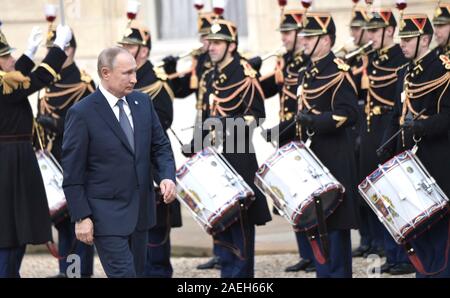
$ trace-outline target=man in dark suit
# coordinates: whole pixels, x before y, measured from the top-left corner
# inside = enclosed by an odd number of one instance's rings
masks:
[[[155,175],[155,181],[159,184],[165,203],[171,203],[175,197],[175,165],[170,144],[162,128],[152,103],[147,95],[133,90],[136,83],[136,62],[130,53],[119,46],[103,50],[98,59],[98,71],[101,81],[98,90],[69,109],[66,118],[62,164],[64,171],[64,188],[72,221],[76,222],[75,229],[77,239],[88,244],[95,244],[101,262],[108,277],[131,277],[142,276],[146,257],[146,247],[148,231],[156,223],[154,190],[149,174],[152,170]]]

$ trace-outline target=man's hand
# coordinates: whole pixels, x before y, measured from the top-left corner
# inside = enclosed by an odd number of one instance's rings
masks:
[[[176,73],[178,58],[171,55],[170,56],[166,56],[162,61],[164,62],[164,66],[163,67],[166,73],[166,74],[170,75],[171,74]]]
[[[57,132],[57,124],[55,119],[50,116],[46,115],[38,115],[36,119],[37,122],[41,125],[47,130],[51,132]]]
[[[75,223],[75,230],[76,238],[80,241],[88,245],[92,245],[94,240],[94,226],[92,221],[90,218],[86,218],[82,220]]]
[[[407,119],[403,125],[403,128],[408,131],[412,131],[413,134],[417,137],[421,137],[424,135],[424,131],[425,129],[422,121],[418,120]]]
[[[301,112],[299,112],[296,117],[297,122],[299,122],[299,123],[307,128],[311,128],[312,127],[314,123],[314,119],[312,115]]]
[[[58,46],[60,48],[64,51],[65,48],[69,43],[72,38],[72,32],[69,26],[65,25],[64,26],[60,24],[60,25],[57,26],[56,33],[56,37],[54,43],[54,45]]]
[[[252,68],[258,72],[260,71],[262,64],[263,61],[262,61],[261,57],[257,56],[250,59],[248,59],[248,63],[252,66]]]
[[[42,31],[39,27],[35,26],[32,29],[32,30],[28,39],[28,43],[27,48],[24,54],[30,58],[32,60],[33,60],[37,50],[43,39],[42,35]]]
[[[165,179],[161,181],[160,186],[161,193],[163,197],[165,203],[168,204],[174,201],[176,196],[176,188],[175,184],[172,180],[168,179]]]

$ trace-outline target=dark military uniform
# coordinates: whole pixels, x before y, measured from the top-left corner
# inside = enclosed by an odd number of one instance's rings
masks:
[[[172,227],[182,227],[180,204],[177,200],[168,205],[164,203],[161,195],[157,193],[157,198],[156,202],[157,206],[156,211],[157,221],[156,226],[149,230],[148,237],[147,260],[146,260],[144,276],[149,277],[171,277],[173,273],[173,269],[170,260],[171,251],[170,238],[170,231]],[[138,68],[136,76],[137,80],[135,87],[138,91],[148,94],[152,101],[164,131],[170,128],[173,121],[173,105],[172,101],[174,97],[173,92],[167,81],[167,76],[163,69],[154,67],[150,61],[146,61],[143,65]],[[122,44],[128,44],[151,48],[151,39],[149,30],[136,24],[132,24],[128,29],[125,35],[119,43]],[[157,178],[152,175],[155,181],[160,181]]]
[[[37,121],[40,125],[38,132],[41,138],[42,145],[47,150],[52,153],[57,161],[61,163],[62,153],[62,146],[65,116],[68,110],[73,104],[95,91],[95,85],[91,77],[83,71],[80,71],[76,64],[72,63],[61,70],[57,81],[45,89],[45,93],[43,97],[39,99]],[[64,257],[59,259],[59,276],[65,276],[67,269],[70,264],[65,258],[65,256],[74,253],[80,256],[81,268],[80,272],[82,277],[89,277],[93,275],[93,265],[94,247],[85,244],[76,240],[74,225],[70,220],[67,212],[63,217],[54,222],[55,226],[58,231],[58,253]],[[56,30],[50,24],[46,44],[47,48],[52,48],[56,35]],[[68,46],[76,49],[76,41],[73,34]],[[41,144],[39,141],[36,146],[40,148]]]
[[[356,168],[349,128],[357,121],[358,114],[357,107],[357,90],[349,72],[350,67],[331,52],[324,57],[309,64],[305,71],[300,73],[298,94],[299,98],[299,127],[303,141],[307,140],[309,133],[312,142],[310,148],[337,179],[342,183],[346,190],[342,202],[326,221],[329,237],[329,259],[324,265],[316,260],[317,277],[352,277],[352,266],[350,230],[357,227],[355,202],[356,196]],[[331,15],[324,13],[307,13],[307,23],[299,35],[308,36],[335,35],[335,26]],[[311,111],[306,115],[302,107]]]
[[[258,168],[256,157],[252,150],[251,138],[252,131],[249,125],[245,127],[245,140],[238,139],[235,131],[228,130],[234,142],[234,148],[229,151],[224,151],[223,156],[253,190],[255,194],[255,200],[243,213],[243,217],[224,231],[214,236],[215,242],[221,246],[220,252],[221,262],[221,277],[254,277],[254,257],[255,225],[262,225],[271,220],[265,196],[254,185],[255,174]],[[243,119],[247,121],[257,121],[265,116],[263,93],[260,87],[256,72],[238,53],[234,53],[231,60],[220,70],[217,65],[203,74],[199,84],[199,97],[203,104],[205,117],[217,117],[225,123],[227,119]],[[211,29],[208,39],[224,40],[229,43],[235,42],[237,45],[237,29],[233,23],[223,20],[216,20]],[[226,138],[222,147],[228,149]],[[239,151],[242,145],[246,146],[243,153]],[[230,245],[235,250],[229,250]],[[212,131],[217,134],[222,132]]]
[[[450,4],[448,3],[439,3],[438,6],[435,11],[432,22],[434,26],[450,25]],[[448,56],[446,57],[450,57],[450,35],[447,40],[447,44],[445,45],[441,45],[436,48],[436,53],[438,56],[443,55],[441,54]]]
[[[8,72],[0,71],[0,203],[0,277],[18,277],[21,261],[27,244],[41,244],[51,241],[51,224],[45,190],[36,157],[32,147],[33,117],[32,110],[27,97],[55,80],[66,58],[65,52],[55,46],[49,52],[41,64],[32,72],[35,63],[23,54],[15,64],[16,71]],[[3,34],[0,31],[0,56],[9,55],[11,50]]]
[[[201,98],[199,95],[199,81],[205,71],[211,69],[212,65],[209,57],[208,52],[202,52],[200,48],[191,52],[192,62],[191,68],[188,71],[176,73],[177,58],[170,56],[165,58],[164,68],[169,77],[169,83],[174,93],[175,98],[184,98],[194,93],[196,94],[196,107],[197,113],[194,128],[194,134],[201,133],[202,121],[205,117],[204,108]],[[200,36],[206,36],[209,32],[213,19],[218,16],[211,12],[201,12],[198,17],[198,32]],[[209,269],[220,266],[220,249],[217,245],[213,244],[213,258],[207,262],[198,266],[197,269]],[[190,143],[193,148],[193,139]],[[221,15],[219,18],[224,19]]]
[[[450,24],[450,3],[439,3],[439,1],[438,0],[438,5],[436,8],[433,18],[432,22],[436,29],[437,30],[439,26],[449,26]],[[438,57],[442,55],[444,55],[450,58],[450,36],[448,36],[447,39],[446,44],[441,44],[436,47],[435,52]],[[450,137],[450,130],[449,132],[449,139]]]
[[[161,196],[158,196],[157,205],[157,224],[149,232],[149,242],[147,252],[147,259],[145,276],[152,277],[171,277],[174,272],[170,263],[170,254],[171,250],[170,239],[170,229],[182,226],[180,203],[176,200],[168,205],[164,203]],[[134,88],[150,95],[162,126],[165,131],[170,128],[173,121],[173,108],[172,101],[174,96],[171,89],[166,80],[166,76],[161,69],[155,69],[149,60],[144,65],[139,68],[137,72],[137,83]]]
[[[308,58],[301,53],[297,53],[295,56],[291,53],[287,53],[278,59],[275,72],[267,76],[261,77],[261,86],[264,92],[265,98],[269,98],[278,94],[280,98],[280,109],[279,114],[280,122],[278,126],[274,131],[278,130],[281,133],[284,129],[285,133],[279,135],[279,145],[280,147],[288,143],[294,139],[296,135],[295,127],[286,128],[296,115],[297,109],[297,100],[296,91],[298,84],[299,71],[307,65]],[[273,139],[276,136],[269,133]]]
[[[358,177],[362,176],[359,171],[360,163],[361,125],[365,121],[364,112],[364,103],[366,99],[369,81],[367,71],[370,59],[374,52],[371,46],[362,45],[363,35],[367,33],[366,27],[367,23],[370,19],[365,8],[358,7],[354,7],[350,24],[350,28],[361,28],[361,33],[359,39],[354,43],[360,47],[351,52],[346,54],[344,60],[351,68],[351,74],[358,91],[358,107],[359,115],[358,120],[354,126],[349,129],[351,133],[354,144],[355,156],[357,167]],[[380,224],[377,218],[373,218],[372,212],[363,199],[359,198],[357,201],[357,205],[359,216],[358,220],[359,222],[360,244],[351,254],[355,257],[366,256],[379,250],[378,247],[382,247],[383,237],[382,233],[377,233],[375,226]]]
[[[395,44],[378,50],[372,56],[367,71],[369,78],[369,88],[365,99],[364,120],[362,124],[361,133],[360,162],[360,182],[372,173],[377,167],[380,161],[375,151],[381,143],[384,134],[389,122],[389,114],[394,104],[394,97],[400,68],[405,65],[407,61],[403,54],[399,45]],[[386,256],[386,263],[381,271],[389,272],[394,274],[398,271],[405,273],[405,268],[410,267],[409,262],[401,246],[397,245],[387,230],[382,226],[374,212],[368,211],[367,216],[376,236],[381,233],[383,241],[379,243],[381,247],[374,247],[379,249],[383,246]],[[390,9],[381,9],[373,14],[367,26],[368,29],[379,29],[386,30],[388,26],[396,27],[397,23]],[[382,42],[384,45],[384,36]],[[373,253],[378,252],[374,250]]]
[[[386,150],[392,155],[414,147],[417,141],[418,146],[416,155],[447,196],[450,196],[450,185],[448,181],[448,173],[450,169],[450,160],[446,157],[450,149],[450,144],[448,133],[450,122],[450,90],[449,86],[450,76],[450,63],[447,56],[443,55],[438,57],[431,51],[424,56],[415,58],[403,71],[399,80],[398,90],[391,123],[386,132],[385,139],[391,136],[398,129],[400,125],[404,125],[405,131],[397,138],[396,142],[391,142]],[[450,264],[447,257],[449,252],[449,215],[447,211],[441,219],[409,243],[413,249],[407,252],[412,261],[418,258],[423,268],[417,273],[417,277],[450,277]],[[425,34],[433,35],[433,31],[430,21],[425,14],[404,15],[400,29],[400,38],[420,37]],[[412,121],[407,118],[418,115],[424,108],[425,112],[416,120]],[[414,261],[416,270],[420,268]]]
[[[296,93],[298,85],[298,78],[300,70],[308,63],[308,58],[300,52],[295,51],[297,40],[297,35],[296,36],[293,49],[277,59],[276,67],[274,72],[260,79],[262,89],[263,89],[265,98],[269,98],[278,94],[280,103],[279,117],[280,121],[278,125],[275,129],[279,133],[278,137],[279,147],[284,145],[297,138],[295,126],[289,126],[296,114],[298,109],[297,104],[297,97]],[[285,271],[296,271],[303,270],[309,267],[308,270],[313,270],[314,266],[312,249],[304,232],[295,232],[298,249],[301,261],[295,265],[287,267]],[[279,30],[283,32],[295,30],[296,34],[301,30],[304,12],[297,10],[284,11]],[[269,132],[266,139],[274,139],[276,136]],[[275,208],[274,213],[278,213]]]
[[[196,105],[197,113],[196,122],[194,128],[194,134],[201,128],[202,118],[205,118],[203,104],[199,97],[199,81],[204,72],[212,68],[212,64],[209,57],[208,52],[203,52],[200,48],[191,52],[192,62],[191,69],[185,72],[176,73],[176,64],[177,58],[171,57],[173,62],[168,61],[163,65],[169,77],[169,81],[176,98],[184,98],[195,92],[197,99]],[[206,36],[209,32],[212,23],[215,18],[223,19],[223,17],[210,12],[201,12],[198,17],[198,33],[202,36]]]

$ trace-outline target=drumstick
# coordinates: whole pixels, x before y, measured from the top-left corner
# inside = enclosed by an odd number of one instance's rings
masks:
[[[169,127],[169,129],[175,137],[179,143],[182,148],[183,148],[184,144],[183,143],[171,127]]]
[[[392,136],[383,144],[376,150],[377,155],[378,154],[380,154],[384,148],[398,136],[404,129],[403,125],[396,133]],[[417,120],[419,117],[423,115],[426,110],[426,108],[423,108],[413,119],[413,121]]]

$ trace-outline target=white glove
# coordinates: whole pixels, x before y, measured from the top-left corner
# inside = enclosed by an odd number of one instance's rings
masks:
[[[64,50],[66,46],[70,41],[72,38],[72,32],[69,26],[65,25],[64,26],[60,24],[57,26],[56,33],[56,37],[54,42],[54,46],[55,45],[59,47],[63,50]]]
[[[30,58],[32,60],[33,60],[38,48],[42,41],[43,40],[42,31],[40,27],[34,26],[31,31],[30,35],[28,39],[27,48],[24,54]]]

